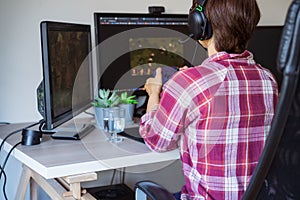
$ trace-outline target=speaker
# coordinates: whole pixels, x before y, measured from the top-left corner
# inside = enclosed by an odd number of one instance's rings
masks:
[[[210,23],[205,15],[205,8],[206,0],[196,0],[196,1],[193,6],[190,10],[188,18],[188,24],[189,30],[192,35],[192,38],[196,40],[204,40],[208,39],[212,37],[212,30],[211,23]]]
[[[42,133],[39,131],[31,130],[27,129],[23,129],[22,132],[22,145],[27,145],[27,146],[40,144],[42,137]]]

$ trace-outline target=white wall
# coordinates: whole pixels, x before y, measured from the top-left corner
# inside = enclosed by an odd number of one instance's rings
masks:
[[[33,121],[37,121],[42,118],[37,111],[36,94],[36,88],[42,79],[42,66],[40,40],[39,23],[43,20],[52,20],[91,24],[93,29],[93,13],[98,11],[105,12],[146,12],[149,5],[164,5],[167,13],[187,13],[191,1],[185,0],[131,0],[123,1],[101,0],[21,0],[0,0],[0,65],[1,69],[0,76],[0,121],[14,122]],[[291,0],[258,0],[262,14],[262,18],[260,24],[268,25],[283,24],[287,8]]]

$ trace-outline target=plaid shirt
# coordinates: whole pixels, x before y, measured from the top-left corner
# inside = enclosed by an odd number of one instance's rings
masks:
[[[171,150],[180,146],[180,151],[186,183],[182,189],[181,199],[240,199],[245,191],[254,170],[257,164],[268,134],[278,97],[277,85],[272,74],[267,70],[256,64],[251,53],[246,51],[241,54],[229,54],[225,52],[220,52],[208,58],[199,66],[190,68],[177,73],[164,85],[158,109],[147,113],[141,119],[140,133],[149,147],[154,150],[160,152]]]

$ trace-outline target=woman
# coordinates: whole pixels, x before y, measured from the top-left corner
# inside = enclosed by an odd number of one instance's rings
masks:
[[[146,114],[141,118],[140,127],[140,133],[149,147],[155,151],[162,152],[171,150],[179,146],[184,174],[186,182],[181,191],[181,199],[240,199],[245,191],[261,154],[271,123],[277,101],[278,91],[276,81],[270,72],[256,63],[251,53],[246,50],[247,43],[251,36],[260,18],[259,8],[255,0],[207,0],[194,3],[190,15],[195,13],[208,18],[204,35],[200,29],[199,43],[208,51],[208,57],[201,65],[183,70],[175,74],[162,88],[161,69],[157,70],[156,76],[147,80],[145,86],[149,96]]]

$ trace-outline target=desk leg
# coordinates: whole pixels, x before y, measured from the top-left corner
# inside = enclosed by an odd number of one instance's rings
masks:
[[[32,171],[31,170],[32,175],[32,179],[48,194],[51,199],[63,200],[63,196],[62,198],[61,193],[58,193],[56,189],[49,183],[51,180],[48,181],[38,174],[36,172]]]
[[[38,186],[36,182],[32,179],[30,179],[30,200],[38,200],[37,194],[38,192]]]
[[[25,198],[26,193],[28,186],[29,183],[31,178],[31,170],[30,170],[26,167],[23,165],[23,168],[21,178],[18,186],[17,191],[15,198],[15,200],[24,200]]]
[[[37,185],[38,185],[48,194],[51,199],[62,200],[64,198],[60,195],[64,192],[62,192],[59,194],[56,190],[53,185],[49,184],[51,180],[48,181],[38,174],[27,167],[28,166],[23,165],[23,169],[21,179],[19,183],[19,184],[15,199],[18,200],[24,200],[29,183],[31,183],[31,185],[34,188],[30,188],[30,195],[34,195],[29,199],[37,199]]]
[[[47,180],[40,175],[29,168],[25,165],[23,165],[23,169],[20,181],[18,187],[16,195],[15,200],[24,200],[27,190],[29,184],[30,182],[30,200],[37,200],[37,187],[39,186],[48,194],[51,199],[59,200],[70,199],[92,200],[96,200],[95,198],[84,190],[81,190],[80,183],[86,181],[97,180],[97,174],[95,173],[82,174],[68,177],[63,178],[69,185],[69,191],[65,190],[67,189],[57,181],[53,179]],[[67,194],[67,196],[63,197],[64,194]],[[82,196],[81,193],[83,191],[84,194]]]

